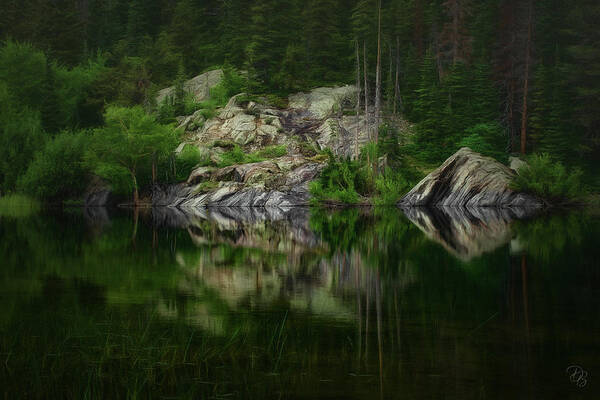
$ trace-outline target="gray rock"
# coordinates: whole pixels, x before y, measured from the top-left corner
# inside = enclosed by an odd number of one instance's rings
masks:
[[[428,175],[398,202],[402,206],[418,206],[491,207],[542,207],[541,201],[529,195],[511,190],[509,184],[516,172],[493,159],[474,152],[470,149],[465,147],[446,160],[440,167]]]
[[[210,90],[222,81],[224,74],[222,70],[218,69],[219,70],[212,70],[197,76],[189,80],[184,83],[184,91],[193,95],[196,102],[206,101],[210,96]],[[175,87],[171,87],[160,90],[156,98],[156,103],[160,105],[167,97],[174,95]]]
[[[519,173],[519,171],[522,167],[527,166],[527,163],[519,158],[520,157],[511,157],[513,156],[509,157],[509,164],[511,169],[518,173]]]
[[[256,163],[236,165],[214,170],[204,168],[200,168],[194,171],[187,183],[172,185],[157,185],[153,188],[152,199],[154,206],[186,207],[190,208],[199,207],[267,207],[304,206],[309,205],[310,197],[308,186],[309,182],[316,178],[324,166],[323,164],[310,162],[300,157],[285,156],[273,160]],[[204,191],[198,190],[197,183],[209,180],[216,183],[217,188]]]
[[[314,118],[322,120],[327,118],[336,112],[342,109],[344,102],[352,103],[356,101],[356,94],[357,90],[355,86],[342,86],[344,87],[329,88],[325,87],[315,89],[308,93],[298,93],[289,96],[289,109],[306,109]]]

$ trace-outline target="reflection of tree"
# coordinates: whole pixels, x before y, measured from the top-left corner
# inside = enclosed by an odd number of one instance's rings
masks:
[[[575,217],[517,222],[513,231],[522,243],[522,254],[505,244],[466,261],[460,260],[394,209],[352,210],[282,213],[280,212],[208,210],[176,214],[173,222],[165,215],[140,215],[135,246],[130,242],[134,220],[126,213],[87,228],[78,213],[20,220],[2,220],[0,227],[0,251],[3,256],[1,293],[20,292],[23,296],[8,296],[0,320],[2,354],[13,352],[13,368],[29,379],[28,365],[35,363],[24,349],[31,348],[33,354],[62,354],[67,366],[55,360],[47,364],[64,374],[68,367],[80,369],[100,388],[124,388],[130,383],[137,393],[159,392],[165,396],[182,395],[181,380],[203,379],[204,385],[187,389],[197,397],[238,392],[257,398],[297,395],[317,398],[323,388],[313,383],[333,379],[337,396],[367,398],[380,389],[385,398],[401,389],[409,396],[442,397],[451,388],[469,387],[475,378],[487,395],[509,378],[501,374],[519,367],[515,387],[537,383],[524,380],[530,370],[538,368],[566,349],[590,364],[593,356],[574,351],[591,344],[589,330],[598,330],[596,300],[598,247],[595,239],[599,224],[589,219],[583,224]],[[42,382],[56,391],[60,382],[46,369]],[[72,387],[88,385],[70,380]],[[554,238],[566,232],[574,237]],[[144,387],[131,383],[149,381]],[[47,329],[39,334],[41,322]]]

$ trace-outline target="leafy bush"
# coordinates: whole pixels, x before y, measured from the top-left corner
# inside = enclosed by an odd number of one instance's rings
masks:
[[[390,169],[386,169],[386,171],[376,179],[375,184],[377,195],[375,202],[376,205],[393,205],[406,193],[410,190],[412,186],[402,174],[401,172],[394,171]]]
[[[513,180],[510,185],[513,190],[529,193],[537,196],[552,204],[557,204],[573,202],[585,194],[582,185],[582,172],[579,168],[574,168],[569,171],[559,162],[553,161],[548,154],[541,154],[539,155],[534,155],[528,159],[528,165],[519,169],[518,173]]]
[[[136,204],[139,199],[139,187],[149,182],[148,176],[152,166],[159,166],[162,160],[170,158],[179,141],[179,131],[170,126],[161,124],[157,121],[156,116],[147,114],[142,107],[128,107],[109,106],[105,114],[105,126],[95,130],[85,156],[87,165],[98,175],[108,180],[113,187],[124,188],[123,184],[128,180]]]
[[[74,198],[80,195],[85,189],[88,171],[83,162],[84,151],[89,136],[84,132],[73,133],[69,132],[63,132],[47,143],[43,149],[37,153],[25,173],[19,180],[18,186],[20,190],[39,199],[50,200],[58,200]]]
[[[280,157],[286,155],[287,151],[285,146],[269,146],[250,154],[244,152],[244,151],[239,145],[230,143],[223,143],[227,146],[219,146],[222,147],[228,147],[231,149],[221,154],[221,161],[216,165],[221,168],[236,164],[243,164],[259,162],[274,158]]]
[[[192,171],[199,165],[208,162],[202,156],[198,148],[194,146],[190,145],[186,145],[181,152],[176,158],[176,177],[177,181],[182,181],[187,179]]]
[[[360,163],[348,159],[344,160],[337,160],[330,150],[328,152],[329,162],[326,168],[322,172],[318,180],[311,182],[310,187],[310,191],[312,195],[311,201],[315,204],[330,202],[337,202],[347,204],[354,204],[359,202],[360,196],[356,189],[358,186],[362,186],[360,170]]]

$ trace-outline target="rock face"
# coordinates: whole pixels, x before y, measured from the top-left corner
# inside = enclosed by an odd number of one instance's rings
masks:
[[[346,157],[354,157],[357,134],[359,147],[368,141],[364,117],[343,116],[343,109],[350,107],[355,100],[356,90],[352,85],[339,88],[323,88],[290,96],[288,109],[279,109],[249,100],[247,95],[241,94],[232,97],[226,106],[218,111],[215,117],[205,121],[199,112],[179,119],[179,126],[185,130],[186,141],[179,146],[177,152],[181,152],[186,144],[197,147],[204,159],[210,160],[212,166],[195,168],[185,183],[171,186],[156,186],[153,192],[153,204],[159,206],[194,207],[232,207],[293,206],[308,205],[310,199],[308,183],[316,178],[325,165],[322,160],[312,158],[321,150],[331,149],[334,154]],[[262,150],[269,146],[285,147],[287,155],[256,163],[234,165],[223,168],[215,167],[223,162],[223,154],[238,146],[247,154]]]
[[[184,91],[193,95],[196,102],[200,102],[208,99],[210,95],[210,89],[211,89],[220,83],[223,78],[224,74],[222,70],[218,69],[219,70],[212,70],[197,76],[189,80],[184,83]],[[156,100],[157,104],[161,104],[166,98],[173,95],[175,91],[175,87],[169,87],[159,91]]]
[[[168,186],[156,186],[152,192],[153,205],[160,206],[169,206],[185,208],[204,207],[240,207],[303,206],[309,204],[310,197],[308,187],[308,183],[317,177],[324,165],[319,163],[311,162],[301,156],[286,156],[262,162],[236,165],[218,169],[203,167],[199,168],[192,173],[187,183]]]
[[[515,192],[509,188],[510,181],[514,175],[514,171],[491,158],[483,156],[465,147],[446,160],[440,167],[428,175],[407,194],[400,202],[400,206],[440,206],[463,207],[538,207],[542,205],[539,200],[526,194]]]
[[[336,112],[341,110],[344,102],[353,103],[356,99],[356,94],[357,90],[355,86],[345,86],[336,88],[317,88],[308,93],[298,93],[289,96],[289,109],[295,109],[306,110],[316,119],[324,119]]]

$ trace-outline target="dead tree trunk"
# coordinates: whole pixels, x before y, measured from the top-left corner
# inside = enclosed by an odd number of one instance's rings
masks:
[[[360,119],[359,115],[360,113],[360,105],[361,91],[360,78],[361,80],[360,71],[360,64],[359,47],[359,43],[357,38],[356,40],[356,60],[357,70],[356,83],[357,89],[356,112],[356,126],[355,149],[355,159],[358,160],[359,158],[359,141]]]
[[[375,110],[375,147],[378,143],[378,134],[380,122],[381,102],[381,0],[378,3],[378,34],[377,55],[376,78],[376,87]],[[375,157],[373,169],[375,177],[378,173],[377,170],[378,169],[377,162],[377,153]]]
[[[394,100],[393,113],[395,117],[397,113],[397,107],[399,99],[400,101],[399,84],[399,66],[400,62],[399,49],[400,51],[399,42],[399,38],[397,35],[396,40],[396,64],[395,79]],[[400,103],[400,108],[402,107]]]
[[[367,136],[370,143],[371,140],[369,121],[369,112],[368,105],[369,101],[368,97],[369,95],[368,84],[367,69],[366,46],[366,42],[363,42],[363,62],[364,66],[363,70],[364,78],[364,93],[365,105],[364,103],[365,109],[365,125]]]
[[[532,23],[533,4],[533,0],[529,0],[528,21],[528,28],[526,49],[525,62],[523,98],[521,127],[520,148],[521,154],[526,154],[527,130],[527,101],[528,95],[529,75],[531,51]]]
[[[367,70],[366,43],[367,42],[363,42],[363,60],[364,66],[363,70],[364,78],[364,89],[365,95],[364,93],[365,105],[365,127],[369,145],[371,141],[370,122],[370,118],[368,105],[369,101],[368,78]],[[367,152],[367,165],[370,165],[370,150],[367,146],[368,151]]]

